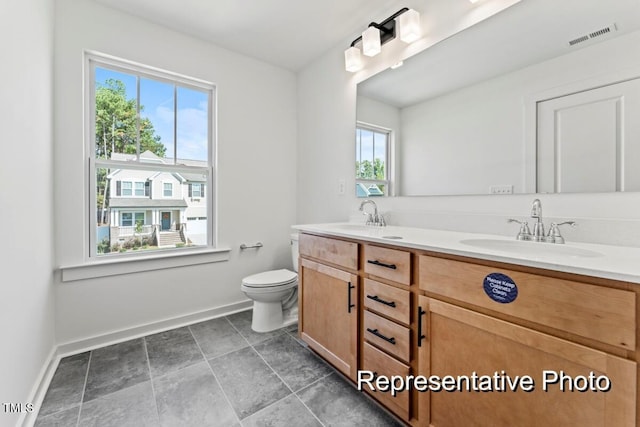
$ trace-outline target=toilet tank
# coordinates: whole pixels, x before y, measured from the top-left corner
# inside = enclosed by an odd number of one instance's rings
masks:
[[[298,272],[298,260],[299,254],[298,237],[298,233],[293,233],[290,235],[291,247],[291,252],[292,256],[293,268],[295,272]]]

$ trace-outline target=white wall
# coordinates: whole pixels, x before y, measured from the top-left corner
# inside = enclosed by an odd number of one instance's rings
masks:
[[[2,350],[0,354],[0,403],[33,403],[33,394],[41,373],[54,347],[54,302],[52,286],[53,257],[52,180],[52,110],[53,0],[25,0],[0,2],[0,32],[3,66],[0,72],[0,91],[3,101],[0,106],[3,154],[0,158],[0,218],[2,225],[2,246],[0,253],[1,280],[0,317],[2,336]],[[0,404],[0,426],[16,425],[20,414],[8,414]]]
[[[342,195],[338,194],[336,182],[345,177],[348,190],[356,178],[352,166],[355,160],[354,143],[356,112],[356,83],[396,62],[400,54],[391,52],[394,47],[387,45],[380,59],[372,62],[361,72],[352,74],[344,70],[343,53],[347,42],[331,50],[299,73],[298,83],[299,137],[298,167],[299,171],[298,204],[298,223],[342,221],[358,217],[355,213],[359,203],[352,192]],[[529,216],[532,200],[538,196],[543,204],[543,212],[547,220],[576,219],[580,226],[564,233],[567,240],[634,246],[640,246],[640,199],[637,193],[611,193],[607,194],[565,194],[404,197],[376,198],[381,211],[386,213],[390,224],[512,235],[517,234],[517,228],[506,223],[506,218],[513,217],[524,219]],[[569,63],[548,81],[542,82],[546,88],[554,82],[571,81],[572,73],[581,62],[569,67]],[[593,73],[604,72],[611,64],[604,62]],[[639,56],[637,50],[628,54],[636,63]],[[578,78],[585,78],[585,72]]]
[[[221,307],[247,299],[240,290],[240,280],[246,275],[273,268],[291,267],[289,237],[291,225],[295,222],[296,96],[296,80],[293,73],[249,58],[102,6],[92,1],[60,0],[56,2],[55,85],[56,252],[58,265],[72,265],[83,262],[85,204],[83,134],[83,49],[93,50],[212,82],[217,86],[218,117],[218,245],[232,247],[231,260],[224,262],[62,283],[56,274],[56,327],[58,343],[63,344]],[[239,252],[239,244],[264,242],[263,249]]]

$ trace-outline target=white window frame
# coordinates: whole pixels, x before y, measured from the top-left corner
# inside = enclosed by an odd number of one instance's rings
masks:
[[[143,218],[142,221],[143,221],[142,225],[146,225],[146,213],[143,211],[121,211],[119,221],[120,219],[120,225],[123,226],[129,226],[133,227],[136,226],[136,215],[142,214]],[[132,223],[133,224],[127,225],[124,224],[124,215],[126,214],[130,214]]]
[[[192,183],[191,186],[191,197],[194,198],[203,198],[204,196],[202,193],[202,184],[200,183]],[[198,195],[196,195],[195,190],[195,186],[199,187],[198,188]]]
[[[392,129],[382,127],[371,124],[357,121],[356,126],[356,138],[358,129],[363,129],[379,133],[387,134],[387,141],[385,149],[386,150],[385,179],[381,180],[356,178],[356,184],[361,183],[366,184],[364,185],[379,184],[384,185],[384,194],[376,197],[387,197],[394,194],[393,181],[392,177],[394,176],[393,159],[392,153],[394,152],[393,147],[393,139],[394,134]],[[357,145],[357,140],[353,142]],[[355,144],[353,148],[358,147]]]
[[[133,189],[133,193],[134,193],[133,197],[145,197],[145,182],[135,181],[134,180]],[[137,194],[139,189],[137,184],[141,184],[141,190],[142,194]]]
[[[131,261],[131,258],[156,259],[174,255],[184,259],[183,255],[189,252],[199,256],[205,253],[229,253],[229,248],[217,248],[216,234],[217,226],[217,215],[215,203],[216,163],[216,86],[212,83],[95,52],[85,51],[85,148],[87,155],[87,166],[85,170],[85,194],[89,194],[85,218],[85,227],[88,236],[84,253],[86,263],[101,263],[108,257],[110,265],[114,260]],[[122,161],[95,158],[95,67],[100,67],[156,80],[208,93],[208,153],[207,166],[200,167],[191,165],[148,163],[136,161]],[[98,168],[137,170],[149,170],[159,172],[194,174],[199,173],[206,175],[207,209],[207,245],[190,248],[162,249],[155,251],[136,251],[136,253],[111,254],[98,256],[96,248],[97,237],[95,212],[97,207],[96,198],[96,172]],[[77,273],[68,273],[69,281],[79,278],[106,276],[119,273],[107,272],[95,274],[81,272]],[[197,261],[187,261],[178,265],[188,265],[202,262]],[[227,260],[228,256],[216,257],[213,261]],[[146,266],[137,271],[147,271],[155,268]],[[165,263],[168,268],[177,264]],[[135,194],[135,185],[133,184],[131,193]],[[174,146],[174,157],[178,153]],[[78,265],[66,269],[77,269]],[[138,147],[137,160],[140,154]]]
[[[121,181],[121,197],[133,197],[134,191],[133,189],[134,187],[133,181]],[[125,184],[129,184],[129,188],[125,188]],[[130,193],[129,194],[125,194],[125,190],[126,190]]]
[[[173,183],[169,182],[163,182],[163,187],[162,191],[163,197],[168,198],[173,198]],[[167,195],[167,186],[169,186],[169,195]]]

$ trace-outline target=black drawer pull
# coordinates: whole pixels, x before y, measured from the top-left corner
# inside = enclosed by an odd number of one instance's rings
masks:
[[[396,307],[396,305],[394,301],[386,301],[381,299],[376,295],[367,295],[367,299],[368,298],[372,300],[388,306],[394,308]]]
[[[417,330],[418,338],[418,347],[421,347],[422,340],[426,338],[427,337],[423,334],[422,327],[422,316],[427,312],[421,308],[423,307],[419,307],[418,314],[418,326]]]
[[[397,269],[397,266],[394,264],[389,264],[383,263],[377,260],[367,260],[368,263],[379,266],[391,269]]]
[[[394,337],[392,337],[390,338],[385,336],[378,331],[378,329],[375,329],[367,328],[367,331],[380,338],[394,345],[396,344],[396,341]]]

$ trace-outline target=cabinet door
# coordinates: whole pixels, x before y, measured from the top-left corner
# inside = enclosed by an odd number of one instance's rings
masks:
[[[436,300],[429,299],[428,306],[429,375],[441,378],[448,376],[489,376],[508,377],[513,381],[518,376],[530,376],[534,383],[534,389],[526,393],[521,386],[515,391],[495,391],[500,385],[494,386],[494,391],[453,391],[425,392],[430,394],[430,421],[433,426],[615,426],[635,426],[636,382],[637,366],[634,362],[529,329]],[[586,381],[592,376],[596,378],[606,377],[611,383],[607,391],[580,390],[592,382],[597,388],[605,388],[606,380]],[[555,374],[562,379],[558,382],[552,383]]]
[[[308,345],[346,375],[355,381],[357,377],[357,359],[358,279],[356,275],[302,258],[300,267],[299,308],[301,315],[299,326],[301,337]]]
[[[429,336],[428,328],[429,298],[419,295],[417,300],[416,325],[416,337],[415,341],[417,345],[418,374],[428,378],[430,375],[430,356],[428,334]],[[417,413],[414,413],[414,417],[419,420],[419,425],[430,426],[430,402],[431,392],[418,392],[414,394],[414,398],[417,399]]]

